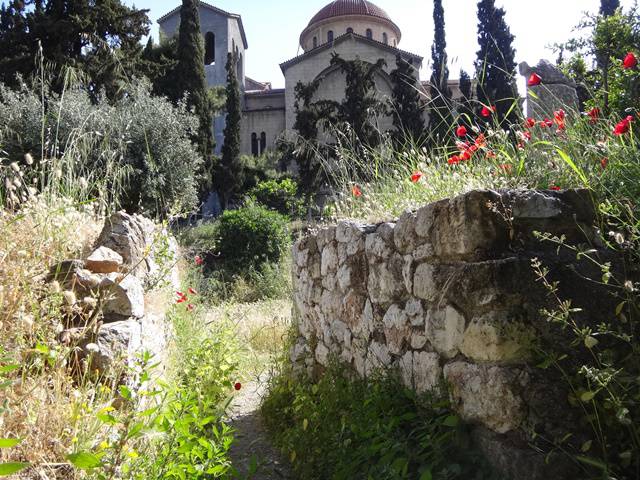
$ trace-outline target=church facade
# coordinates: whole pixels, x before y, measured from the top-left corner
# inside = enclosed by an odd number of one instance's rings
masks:
[[[416,67],[416,87],[427,93],[427,83],[420,80],[419,73],[423,60],[422,56],[399,49],[403,32],[383,9],[366,0],[334,0],[315,14],[300,35],[301,54],[280,64],[285,80],[285,89],[273,89],[271,83],[253,80],[245,74],[246,53],[248,49],[247,37],[240,15],[227,12],[205,2],[200,2],[200,22],[205,44],[205,70],[209,86],[224,86],[226,82],[226,62],[228,53],[235,52],[238,59],[237,72],[242,92],[241,153],[248,155],[259,155],[275,147],[279,138],[293,131],[295,120],[295,87],[298,82],[308,83],[321,78],[320,86],[313,100],[331,100],[339,102],[344,99],[346,83],[344,74],[338,68],[330,66],[331,55],[336,53],[346,60],[360,59],[373,64],[383,58],[387,65],[376,77],[376,94],[382,101],[391,98],[392,88],[390,73],[395,67],[398,54]],[[161,38],[177,35],[180,18],[179,6],[159,19]],[[225,120],[223,116],[213,120],[217,153],[223,145]],[[384,131],[392,127],[392,117],[385,116],[378,119],[379,128]],[[451,81],[450,86],[454,99],[460,96],[458,81]]]

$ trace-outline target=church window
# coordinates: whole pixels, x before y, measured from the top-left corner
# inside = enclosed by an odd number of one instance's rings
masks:
[[[313,39],[313,48],[316,48],[318,45],[318,41],[316,36],[314,36]]]
[[[383,34],[383,42],[384,44],[388,44],[388,36],[386,32],[384,33]]]
[[[210,65],[215,63],[215,34],[212,32],[207,32],[205,36],[205,65]]]
[[[354,31],[352,27],[348,27],[347,29],[347,33],[350,34],[354,33]]]
[[[331,30],[329,30],[327,36],[328,42],[333,42],[334,38],[334,32]]]
[[[259,143],[257,137],[257,133],[253,132],[251,136],[251,151],[253,156],[258,156],[259,154]]]
[[[264,132],[262,132],[260,136],[260,152],[261,154],[265,152],[266,150],[266,133]]]
[[[368,39],[372,39],[373,38],[373,34],[372,29],[367,29],[366,32],[366,36]]]

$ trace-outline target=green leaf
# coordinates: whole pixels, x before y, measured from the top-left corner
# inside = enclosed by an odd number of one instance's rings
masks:
[[[15,364],[9,364],[11,365],[0,366],[0,374],[9,373],[16,370],[20,368],[20,366]]]
[[[87,470],[99,467],[103,464],[102,463],[99,457],[91,453],[85,452],[81,452],[76,454],[71,454],[67,456],[67,459],[76,467],[83,470]]]
[[[419,480],[432,480],[432,473],[430,469],[426,469],[421,475]]]
[[[596,396],[597,392],[589,391],[585,392],[580,395],[580,400],[585,403],[590,401]]]
[[[578,176],[581,180],[585,186],[588,186],[588,180],[586,176],[582,170],[578,168],[568,154],[561,149],[557,148],[556,150],[562,159]]]
[[[458,417],[454,415],[449,415],[451,416],[446,417],[442,423],[445,426],[454,428],[458,426],[459,424],[459,419]]]
[[[21,441],[20,439],[15,439],[5,438],[7,439],[0,438],[0,448],[10,448],[15,446],[19,444]]]
[[[587,336],[584,341],[585,345],[588,349],[591,349],[596,346],[599,342],[597,339],[592,336]]]
[[[11,475],[20,471],[30,466],[30,463],[18,462],[13,462],[11,463],[4,463],[0,464],[0,477]]]
[[[607,465],[603,461],[589,457],[581,455],[579,455],[575,458],[582,463],[599,468],[603,471],[608,471],[608,469]]]

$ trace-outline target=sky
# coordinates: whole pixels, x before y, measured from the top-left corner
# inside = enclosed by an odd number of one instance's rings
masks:
[[[272,82],[274,88],[284,88],[284,81],[279,64],[302,53],[298,43],[300,34],[314,14],[331,0],[209,0],[208,3],[227,11],[241,15],[247,36],[249,47],[246,56],[246,74],[255,80]],[[506,9],[507,22],[515,36],[516,59],[517,63],[525,61],[532,65],[544,58],[553,61],[557,57],[547,46],[570,39],[574,27],[581,19],[585,11],[597,12],[600,0],[497,0],[496,4]],[[403,34],[399,48],[425,57],[424,67],[420,78],[429,79],[430,50],[433,39],[432,1],[427,0],[372,0],[375,4],[384,9],[399,26]],[[461,67],[471,73],[477,49],[477,25],[476,10],[477,0],[443,0],[447,38],[447,51],[450,60],[451,78],[458,78]],[[157,19],[180,4],[180,0],[124,0],[130,5],[149,10],[149,16],[153,23],[152,34],[157,42],[158,34]],[[623,7],[630,7],[634,0],[621,0]]]

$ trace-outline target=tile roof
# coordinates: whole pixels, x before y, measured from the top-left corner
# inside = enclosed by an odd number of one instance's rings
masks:
[[[391,19],[387,13],[381,8],[366,0],[336,0],[323,8],[313,17],[309,23],[311,25],[326,19],[346,15],[357,15],[372,16],[385,19],[391,22]]]

